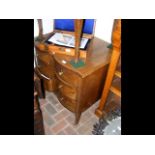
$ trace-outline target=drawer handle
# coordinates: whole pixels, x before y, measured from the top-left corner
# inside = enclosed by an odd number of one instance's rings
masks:
[[[72,88],[74,88],[74,87],[66,82],[60,78],[58,74],[56,72],[56,76],[58,79],[59,80],[66,85]]]
[[[64,98],[62,97],[60,98],[61,102]]]
[[[59,73],[60,77],[63,73],[63,71],[60,71]]]
[[[64,85],[59,85],[58,87],[60,90],[63,86]]]
[[[59,50],[64,51],[65,51],[65,48],[59,48]]]

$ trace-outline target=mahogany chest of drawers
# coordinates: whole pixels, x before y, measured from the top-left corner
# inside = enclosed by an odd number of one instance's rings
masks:
[[[98,38],[95,37],[91,40],[86,59],[84,59],[85,63],[83,67],[78,68],[74,68],[70,63],[71,60],[73,60],[73,57],[67,55],[55,53],[54,51],[48,50],[48,46],[46,43],[45,48],[39,48],[38,43],[36,43],[36,48],[38,64],[39,71],[52,81],[51,86],[55,92],[61,104],[69,110],[75,113],[75,123],[78,123],[81,113],[87,109],[92,105],[100,98],[103,87],[111,55],[111,51],[108,47],[107,49],[108,43]]]

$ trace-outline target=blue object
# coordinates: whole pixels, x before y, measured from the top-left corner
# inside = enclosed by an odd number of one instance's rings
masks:
[[[74,19],[55,19],[54,22],[54,28],[60,30],[70,31],[74,31]],[[84,20],[83,33],[91,34],[93,33],[94,25],[94,19],[86,19]]]

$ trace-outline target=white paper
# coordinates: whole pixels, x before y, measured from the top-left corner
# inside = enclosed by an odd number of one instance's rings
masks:
[[[75,37],[71,35],[68,34],[56,33],[47,41],[49,41],[56,44],[64,46],[73,47],[75,47]],[[83,38],[81,39],[80,48],[85,48],[86,44],[87,44],[88,40],[87,38]]]

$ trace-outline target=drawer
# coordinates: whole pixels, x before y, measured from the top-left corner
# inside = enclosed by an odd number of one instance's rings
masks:
[[[44,89],[48,91],[52,92],[56,90],[57,90],[57,81],[54,77],[53,79],[47,80],[48,79],[43,79]]]
[[[63,66],[62,67],[59,63],[55,62],[55,67],[56,75],[61,79],[71,85],[77,87],[79,83],[80,79],[80,77],[75,73],[68,69]]]
[[[49,66],[44,66],[46,67],[42,66],[37,68],[39,69],[39,70],[41,74],[42,74],[49,78],[53,78],[55,76],[54,69],[53,68]]]
[[[61,46],[49,45],[48,48],[49,52],[50,52],[54,53],[52,54],[57,53],[66,55],[73,56],[75,55],[75,49],[73,48],[69,48]],[[80,58],[86,58],[87,54],[86,50],[80,50]]]
[[[59,78],[57,79],[58,83],[58,90],[62,95],[67,97],[68,98],[72,100],[76,100],[77,95],[76,90],[74,87],[72,87],[66,83],[64,83],[64,82],[59,80]]]
[[[74,49],[61,46],[49,45],[48,48],[49,51],[53,53],[65,54],[66,55],[74,56],[74,52],[75,50]]]
[[[53,67],[54,67],[54,61],[52,56],[48,54],[37,54],[37,58],[39,66],[40,65],[45,65],[43,66],[50,65]]]
[[[61,95],[61,91],[60,93],[59,91],[57,95],[58,99],[62,105],[72,112],[75,112],[76,106],[76,101],[70,99],[62,94]]]

